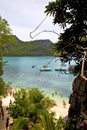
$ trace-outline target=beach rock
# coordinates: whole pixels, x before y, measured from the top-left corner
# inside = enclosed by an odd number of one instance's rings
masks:
[[[68,125],[66,129],[67,130],[87,130],[87,123],[86,125],[87,121],[87,80],[83,79],[80,75],[78,75],[73,82],[72,87],[72,95],[71,93],[69,101],[70,105],[68,113],[68,118],[67,123],[68,121]]]

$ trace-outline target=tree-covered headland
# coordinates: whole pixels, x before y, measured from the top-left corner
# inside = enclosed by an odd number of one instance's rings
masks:
[[[47,39],[43,40],[39,40],[27,41],[26,42],[22,41],[18,38],[16,37],[18,36],[14,36],[16,40],[17,44],[14,44],[14,42],[11,44],[8,42],[5,47],[6,48],[3,55],[6,56],[53,56],[54,55],[53,44],[50,40]]]

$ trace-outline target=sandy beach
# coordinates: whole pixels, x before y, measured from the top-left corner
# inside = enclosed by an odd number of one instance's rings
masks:
[[[67,116],[68,114],[69,104],[67,104],[67,102],[65,107],[62,102],[56,102],[56,107],[55,105],[52,109],[51,107],[51,111],[55,112],[55,116],[57,119],[61,116],[63,118]]]
[[[55,118],[57,118],[58,119],[61,115],[62,118],[67,117],[68,113],[69,105],[66,101],[66,105],[64,106],[63,102],[59,102],[55,101],[56,103],[56,105],[52,108],[51,109],[52,112],[55,112]],[[1,123],[0,126],[0,130],[6,130],[5,126],[6,122],[6,119],[8,115],[8,113],[6,109],[6,107],[9,107],[10,101],[10,99],[13,103],[14,101],[14,97],[13,96],[9,94],[7,97],[3,98],[2,99],[2,105],[4,109],[4,115],[5,113],[4,118],[4,120],[0,119]],[[10,123],[14,122],[13,121],[13,120],[10,116]]]
[[[9,120],[10,124],[14,121],[13,120],[9,115],[8,111],[6,108],[9,107],[10,99],[13,103],[14,101],[14,100],[13,96],[8,95],[7,97],[3,98],[2,99],[2,105],[4,112],[4,117],[1,116],[0,121],[0,130],[6,130],[6,120],[8,116],[9,116]],[[8,129],[10,127],[9,125]]]
[[[66,117],[68,113],[69,105],[67,102],[65,107],[63,103],[64,102],[56,102],[55,100],[56,104],[52,109],[51,107],[51,111],[55,112],[55,117],[58,118],[61,116],[62,117]],[[13,96],[8,95],[7,97],[2,99],[2,106],[5,107],[9,106],[10,100],[13,102],[14,102],[14,100]]]
[[[5,107],[9,106],[10,100],[13,102],[14,102],[14,100],[13,96],[8,95],[8,96],[2,99],[2,106]]]

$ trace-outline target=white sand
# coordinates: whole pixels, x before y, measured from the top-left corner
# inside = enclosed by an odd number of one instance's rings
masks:
[[[63,99],[61,98],[57,98],[60,100],[57,101],[54,97],[54,100],[56,104],[52,109],[51,107],[51,111],[54,112],[55,112],[55,117],[58,118],[61,116],[62,117],[66,117],[68,115],[69,105],[67,101],[68,100],[65,100],[66,104],[66,107],[63,106]],[[9,106],[10,100],[13,102],[14,102],[14,97],[13,96],[9,94],[7,97],[2,99],[2,106],[6,106],[5,107]],[[14,93],[18,90],[20,89],[12,89],[13,93]],[[53,97],[49,97],[52,99],[53,99]]]
[[[62,102],[56,102],[57,105],[52,108],[51,109],[52,112],[55,112],[55,117],[58,118],[61,116],[62,117],[66,117],[68,114],[69,104],[66,103],[66,105],[65,109]],[[2,99],[2,105],[6,107],[9,106],[10,100],[11,98],[12,102],[14,102],[14,98],[13,97],[9,95],[10,96],[6,96],[8,97]]]
[[[2,106],[6,106],[5,107],[9,106],[10,101],[11,99],[13,103],[14,102],[14,98],[13,97],[9,95],[10,96],[6,96],[8,97],[2,99]]]
[[[69,104],[66,103],[66,107],[63,106],[63,103],[59,102],[56,102],[57,105],[52,108],[51,109],[52,112],[55,112],[55,117],[57,118],[61,117],[60,116],[64,118],[65,117],[68,115]]]

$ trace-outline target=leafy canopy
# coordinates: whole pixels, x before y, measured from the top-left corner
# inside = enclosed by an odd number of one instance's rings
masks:
[[[49,2],[49,3],[46,7],[45,13],[48,15],[52,15],[53,17],[53,23],[55,24],[59,24],[64,30],[64,32],[60,34],[59,40],[58,43],[55,44],[54,48],[57,53],[59,52],[60,55],[58,56],[63,57],[63,61],[69,61],[73,59],[75,60],[79,67],[82,61],[83,53],[82,54],[83,50],[81,47],[87,48],[87,0],[54,0],[56,1]],[[85,68],[87,68],[86,66]],[[78,70],[80,70],[79,68]]]
[[[50,108],[54,106],[55,105],[54,101],[50,99],[47,97],[45,97],[43,93],[38,90],[39,89],[34,88],[27,90],[26,90],[22,88],[22,89],[19,90],[15,95],[15,101],[13,105],[11,107],[10,105],[9,112],[12,117],[13,117],[14,121],[14,127],[16,127],[16,130],[20,125],[20,121],[21,123],[24,119],[25,120],[24,125],[24,127],[26,123],[27,127],[31,121],[32,122],[35,123],[40,122],[40,115],[43,115],[45,113],[49,113]],[[23,126],[20,127],[23,128]],[[22,123],[21,125],[23,125]],[[17,122],[19,123],[16,123]]]
[[[7,89],[5,87],[5,83],[2,78],[1,76],[3,75],[3,64],[4,66],[3,57],[3,52],[5,51],[5,47],[6,43],[10,42],[11,44],[13,40],[14,41],[15,41],[16,44],[16,41],[14,37],[12,36],[12,32],[7,21],[0,16],[0,95],[3,95],[5,91],[3,90]]]

